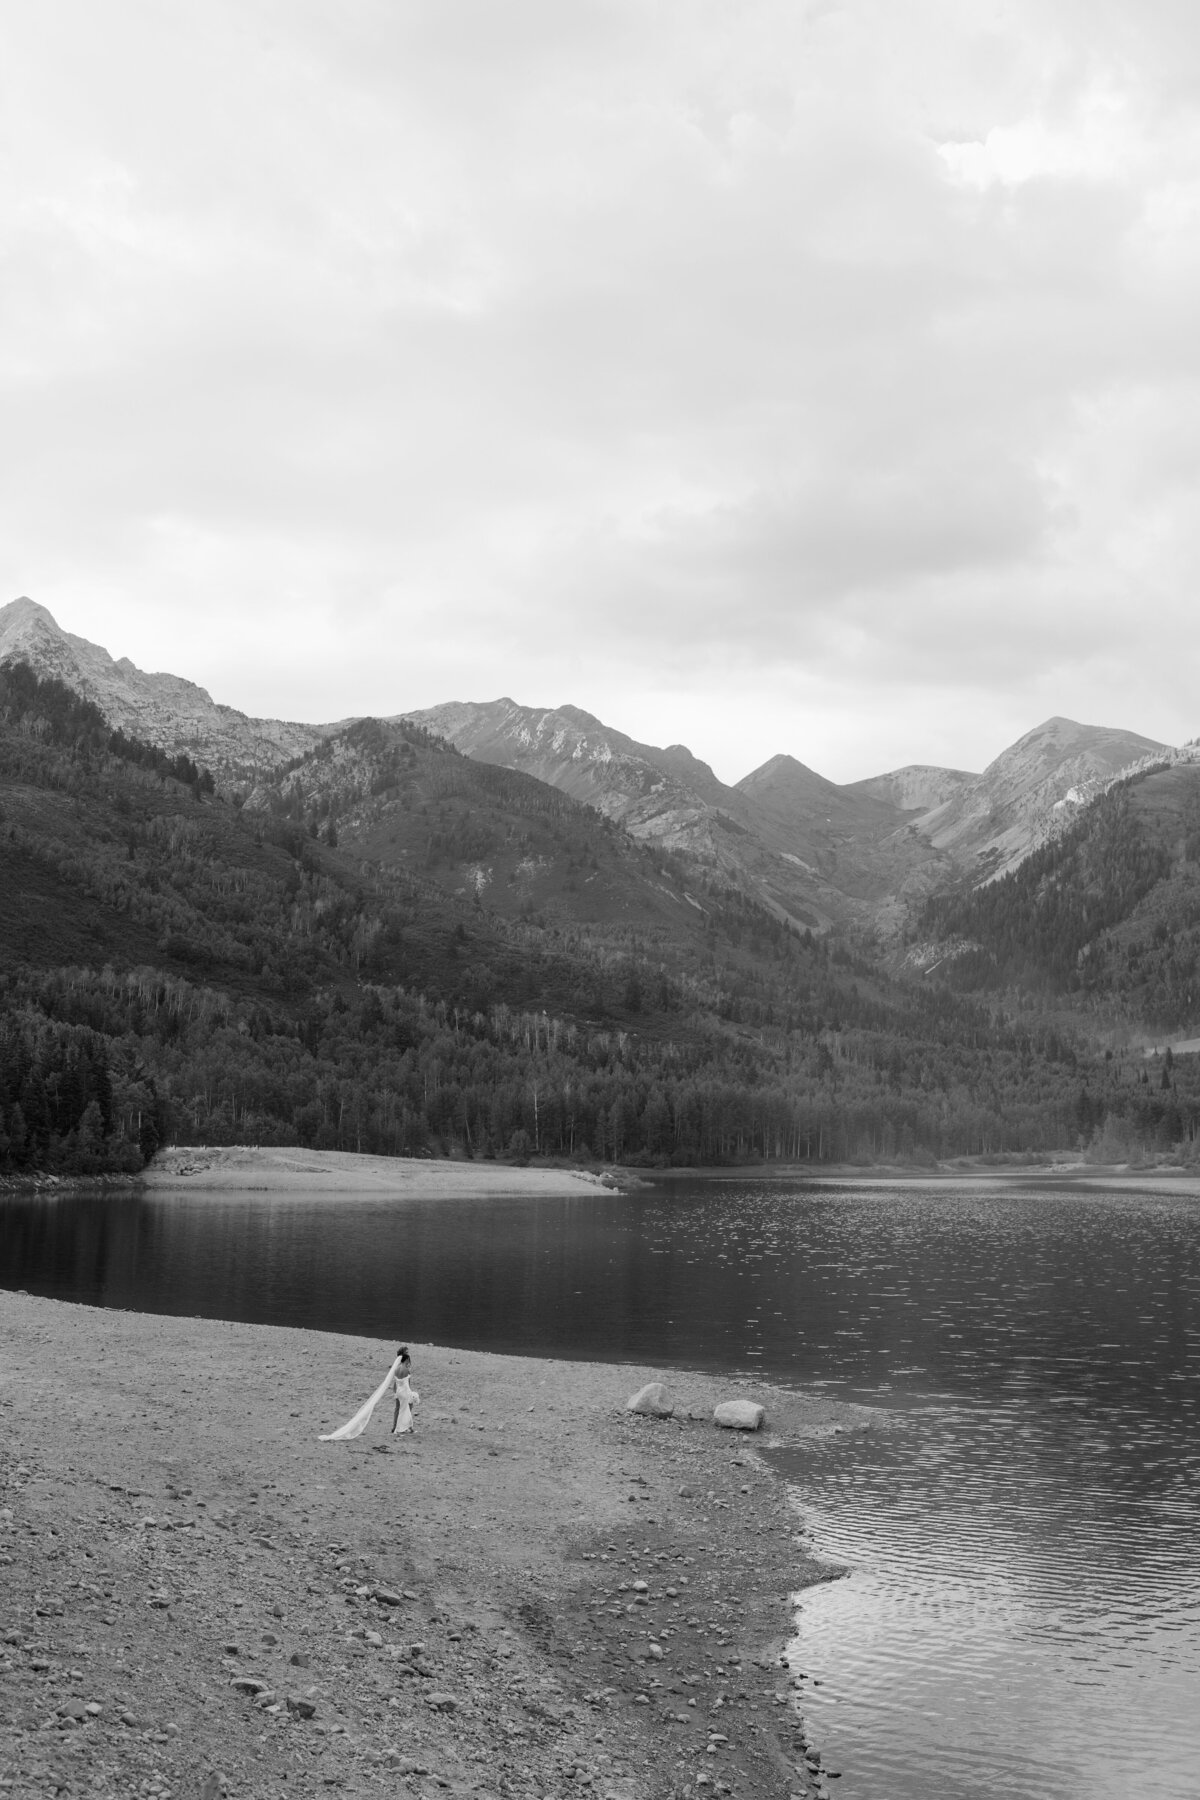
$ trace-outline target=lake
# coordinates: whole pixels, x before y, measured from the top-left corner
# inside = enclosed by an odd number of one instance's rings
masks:
[[[598,1192],[566,1200],[396,1202],[348,1197],[109,1196],[0,1199],[0,1281],[95,1304],[305,1326],[490,1349],[750,1372],[870,1403],[876,1426],[771,1457],[794,1488],[800,1517],[819,1551],[851,1568],[849,1577],[801,1596],[793,1661],[804,1677],[802,1704],[845,1800],[1073,1800],[1125,1793],[1147,1800],[1196,1800],[1200,1778],[1200,1202],[1184,1189],[1140,1192],[1069,1182],[1031,1187],[1012,1180],[914,1185],[666,1181],[633,1196]]]

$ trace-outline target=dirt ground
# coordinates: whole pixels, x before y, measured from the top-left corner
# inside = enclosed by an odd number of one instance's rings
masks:
[[[856,1409],[702,1376],[662,1376],[681,1416],[661,1422],[629,1415],[623,1403],[655,1370],[414,1348],[414,1384],[422,1396],[415,1436],[391,1440],[383,1407],[357,1442],[320,1443],[317,1435],[345,1421],[383,1376],[396,1346],[332,1334],[115,1312],[0,1292],[0,1796],[137,1796],[139,1800],[337,1794],[646,1800],[687,1795],[783,1796],[831,1792],[779,1656],[790,1627],[789,1591],[833,1573],[805,1559],[787,1493],[758,1454],[764,1439],[715,1429],[711,1407],[728,1396],[761,1398],[775,1442],[860,1426]]]

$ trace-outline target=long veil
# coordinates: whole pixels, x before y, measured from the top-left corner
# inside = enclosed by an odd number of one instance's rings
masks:
[[[343,1441],[357,1438],[365,1429],[376,1407],[385,1395],[402,1360],[398,1356],[392,1363],[380,1385],[349,1420],[339,1428],[329,1434],[320,1434],[319,1441]]]

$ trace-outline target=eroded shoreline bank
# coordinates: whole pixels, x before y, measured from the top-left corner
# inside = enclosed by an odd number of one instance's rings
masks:
[[[386,1368],[395,1345],[333,1334],[109,1311],[8,1293],[0,1295],[0,1637],[5,1732],[0,1768],[10,1794],[121,1793],[145,1781],[172,1795],[294,1793],[511,1796],[532,1800],[574,1792],[630,1800],[724,1792],[755,1799],[820,1790],[805,1763],[778,1651],[791,1629],[790,1593],[831,1573],[804,1556],[788,1495],[748,1439],[713,1429],[715,1401],[750,1392],[768,1404],[771,1439],[789,1443],[864,1424],[865,1410],[761,1385],[639,1367],[508,1357],[417,1345],[415,1383],[423,1397],[416,1438],[390,1442],[380,1413],[356,1443],[320,1444],[317,1434],[344,1420]],[[660,1423],[628,1415],[626,1396],[654,1377],[664,1379],[681,1417]]]

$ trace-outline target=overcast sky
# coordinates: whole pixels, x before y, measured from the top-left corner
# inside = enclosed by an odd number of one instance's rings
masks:
[[[321,719],[507,694],[534,705],[574,701],[641,739],[686,742],[730,781],[781,749],[842,781],[915,760],[975,768],[1052,712],[1179,742],[1200,732],[1200,11],[1184,0],[191,0],[37,0],[0,24],[0,601],[28,592],[72,630],[256,714]]]

